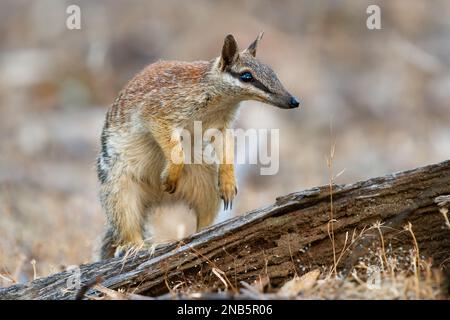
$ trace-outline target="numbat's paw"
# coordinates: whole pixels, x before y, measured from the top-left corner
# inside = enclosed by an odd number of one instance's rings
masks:
[[[171,164],[166,167],[161,176],[161,179],[162,187],[164,191],[173,194],[176,190],[179,179],[180,178],[183,166],[181,165],[175,165]]]
[[[220,196],[223,201],[225,210],[230,209],[231,211],[232,207],[232,204],[233,200],[237,193],[237,189],[236,184],[234,178],[230,179],[221,179],[219,182],[219,190]]]
[[[142,241],[143,242],[132,244],[121,245],[117,247],[116,248],[114,255],[115,258],[120,257],[124,258],[125,257],[131,256],[138,253],[138,252],[146,250],[154,250],[153,245],[154,244],[150,243]]]
[[[116,248],[114,255],[115,258],[121,257],[122,258],[138,251],[140,246],[138,245],[121,245]]]

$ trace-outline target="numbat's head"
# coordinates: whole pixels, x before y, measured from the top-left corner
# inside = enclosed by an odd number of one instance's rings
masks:
[[[239,53],[237,42],[231,34],[226,36],[224,42],[221,55],[217,60],[216,65],[217,70],[224,89],[230,94],[237,96],[242,100],[256,100],[270,104],[285,109],[295,108],[299,106],[298,100],[285,89],[272,69],[255,58],[258,45],[263,35],[261,32],[254,42],[250,44],[248,48]]]

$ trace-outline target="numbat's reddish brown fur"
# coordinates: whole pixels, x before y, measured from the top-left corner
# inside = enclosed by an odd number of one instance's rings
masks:
[[[232,124],[239,102],[246,100],[257,100],[283,108],[295,108],[300,103],[286,91],[272,70],[254,58],[261,35],[244,52],[239,52],[237,43],[231,34],[225,38],[221,56],[210,61],[187,62],[161,61],[149,65],[126,85],[108,111],[101,138],[101,152],[97,160],[98,175],[101,185],[100,196],[102,205],[107,217],[107,227],[102,243],[101,258],[106,258],[123,253],[124,249],[143,244],[144,226],[149,217],[162,210],[172,211],[177,206],[184,205],[188,214],[192,214],[196,220],[195,231],[211,224],[219,209],[221,198],[226,208],[230,206],[237,191],[233,164],[189,164],[175,164],[171,158],[172,149],[181,147],[181,140],[172,138],[172,133],[177,127],[192,130],[194,121],[202,121],[202,129],[215,128],[224,132]],[[226,147],[224,152],[218,153],[220,158],[232,157],[233,151],[231,147]],[[225,141],[225,146],[233,146],[230,141]],[[179,156],[185,156],[181,150]]]

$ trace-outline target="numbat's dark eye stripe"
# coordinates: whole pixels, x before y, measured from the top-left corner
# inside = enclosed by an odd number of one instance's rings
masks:
[[[249,82],[253,80],[253,77],[251,73],[249,72],[245,72],[240,75],[240,79],[245,82]]]
[[[268,93],[272,93],[267,86],[266,86],[261,82],[253,77],[251,73],[249,72],[244,72],[241,74],[234,72],[230,71],[229,74],[234,77],[239,79],[244,82],[251,83],[253,86],[258,88],[263,91]],[[251,79],[246,81],[242,79],[242,76],[248,73],[251,77]]]

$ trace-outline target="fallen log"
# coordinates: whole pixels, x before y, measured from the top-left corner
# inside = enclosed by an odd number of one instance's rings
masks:
[[[91,283],[98,283],[104,287],[150,296],[159,296],[171,291],[176,285],[195,286],[200,283],[210,288],[221,288],[236,289],[242,281],[248,282],[263,277],[269,279],[272,286],[280,286],[295,274],[302,274],[314,268],[334,265],[339,272],[349,272],[358,260],[374,245],[379,245],[381,230],[384,245],[405,249],[413,245],[412,233],[403,227],[410,223],[422,257],[432,259],[434,265],[443,269],[447,274],[450,267],[450,229],[446,224],[446,211],[449,205],[450,185],[450,160],[440,163],[346,185],[329,185],[294,193],[277,198],[274,204],[210,227],[181,241],[162,246],[153,252],[140,252],[125,259],[119,258],[82,265],[76,270],[66,271],[26,283],[0,289],[0,299],[74,299],[80,291],[79,286],[73,286],[73,281],[79,281],[81,287]],[[99,293],[93,289],[85,288],[83,294],[94,296]],[[371,228],[375,223],[379,227]]]

